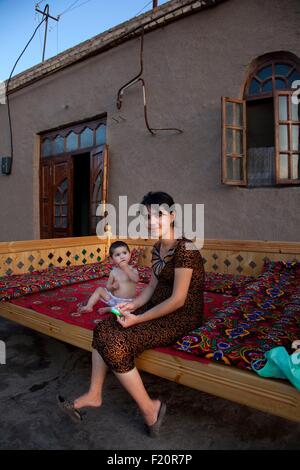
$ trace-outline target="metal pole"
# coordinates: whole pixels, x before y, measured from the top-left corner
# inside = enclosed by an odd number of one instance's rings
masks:
[[[44,41],[43,50],[42,62],[44,62],[45,57],[45,53],[47,37],[48,26],[49,10],[49,5],[47,4],[44,11],[45,11],[46,16],[45,27]]]
[[[153,10],[156,11],[158,7],[158,0],[153,0]]]
[[[56,18],[50,15],[49,12],[49,4],[46,4],[44,11],[39,10],[36,6],[35,10],[40,13],[44,16],[46,17],[45,24],[44,44],[43,49],[42,62],[44,62],[45,58],[46,43],[47,39],[48,24],[49,18],[54,19],[52,20],[58,21],[59,19],[59,17]]]

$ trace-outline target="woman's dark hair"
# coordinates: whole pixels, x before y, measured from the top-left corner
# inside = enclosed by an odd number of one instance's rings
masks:
[[[142,202],[140,203],[146,206],[157,205],[167,204],[170,207],[174,205],[174,201],[173,199],[168,193],[160,191],[161,192],[149,192],[144,196]]]
[[[128,251],[130,254],[130,250],[129,247],[125,242],[121,241],[116,241],[111,244],[109,250],[109,255],[112,257],[114,253],[115,250],[120,247],[125,247]]]
[[[170,209],[174,204],[174,200],[168,193],[160,191],[158,192],[149,192],[145,195],[144,196],[141,202],[141,205],[148,206],[155,205],[162,206],[160,205],[165,205],[169,207]],[[174,220],[171,225],[174,227]]]

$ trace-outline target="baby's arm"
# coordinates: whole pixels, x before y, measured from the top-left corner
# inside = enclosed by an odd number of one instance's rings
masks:
[[[107,290],[110,291],[116,290],[119,286],[119,284],[117,280],[115,278],[113,270],[110,273],[109,278],[106,285]]]
[[[130,279],[134,282],[137,283],[139,280],[139,273],[137,269],[133,268],[131,268],[131,277],[129,274]]]

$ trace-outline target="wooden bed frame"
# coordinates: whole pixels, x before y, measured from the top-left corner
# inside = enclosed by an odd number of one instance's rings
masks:
[[[139,369],[193,388],[294,421],[300,422],[300,393],[286,381],[261,378],[254,373],[214,363],[206,364],[166,354],[153,350],[148,350],[139,356],[137,363]],[[63,266],[98,262],[108,253],[108,244],[94,236],[73,238],[24,241],[0,243],[0,276],[22,273],[44,269],[50,265]],[[211,271],[237,274],[258,275],[261,271],[263,261],[266,257],[272,260],[300,260],[300,242],[243,241],[229,240],[206,240],[201,253],[204,258],[206,271]],[[91,351],[92,331],[40,314],[30,309],[15,305],[9,302],[1,302],[0,307],[0,316],[86,350]],[[125,240],[131,248],[141,247],[145,249],[140,261],[144,266],[149,264],[152,241],[140,240]]]

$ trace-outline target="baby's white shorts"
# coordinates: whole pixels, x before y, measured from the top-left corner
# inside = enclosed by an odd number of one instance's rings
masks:
[[[109,291],[105,288],[104,288],[106,292],[110,297],[108,301],[107,301],[102,298],[101,300],[106,304],[111,307],[113,307],[120,303],[128,303],[132,301],[134,299],[132,298],[123,298],[115,296]]]

